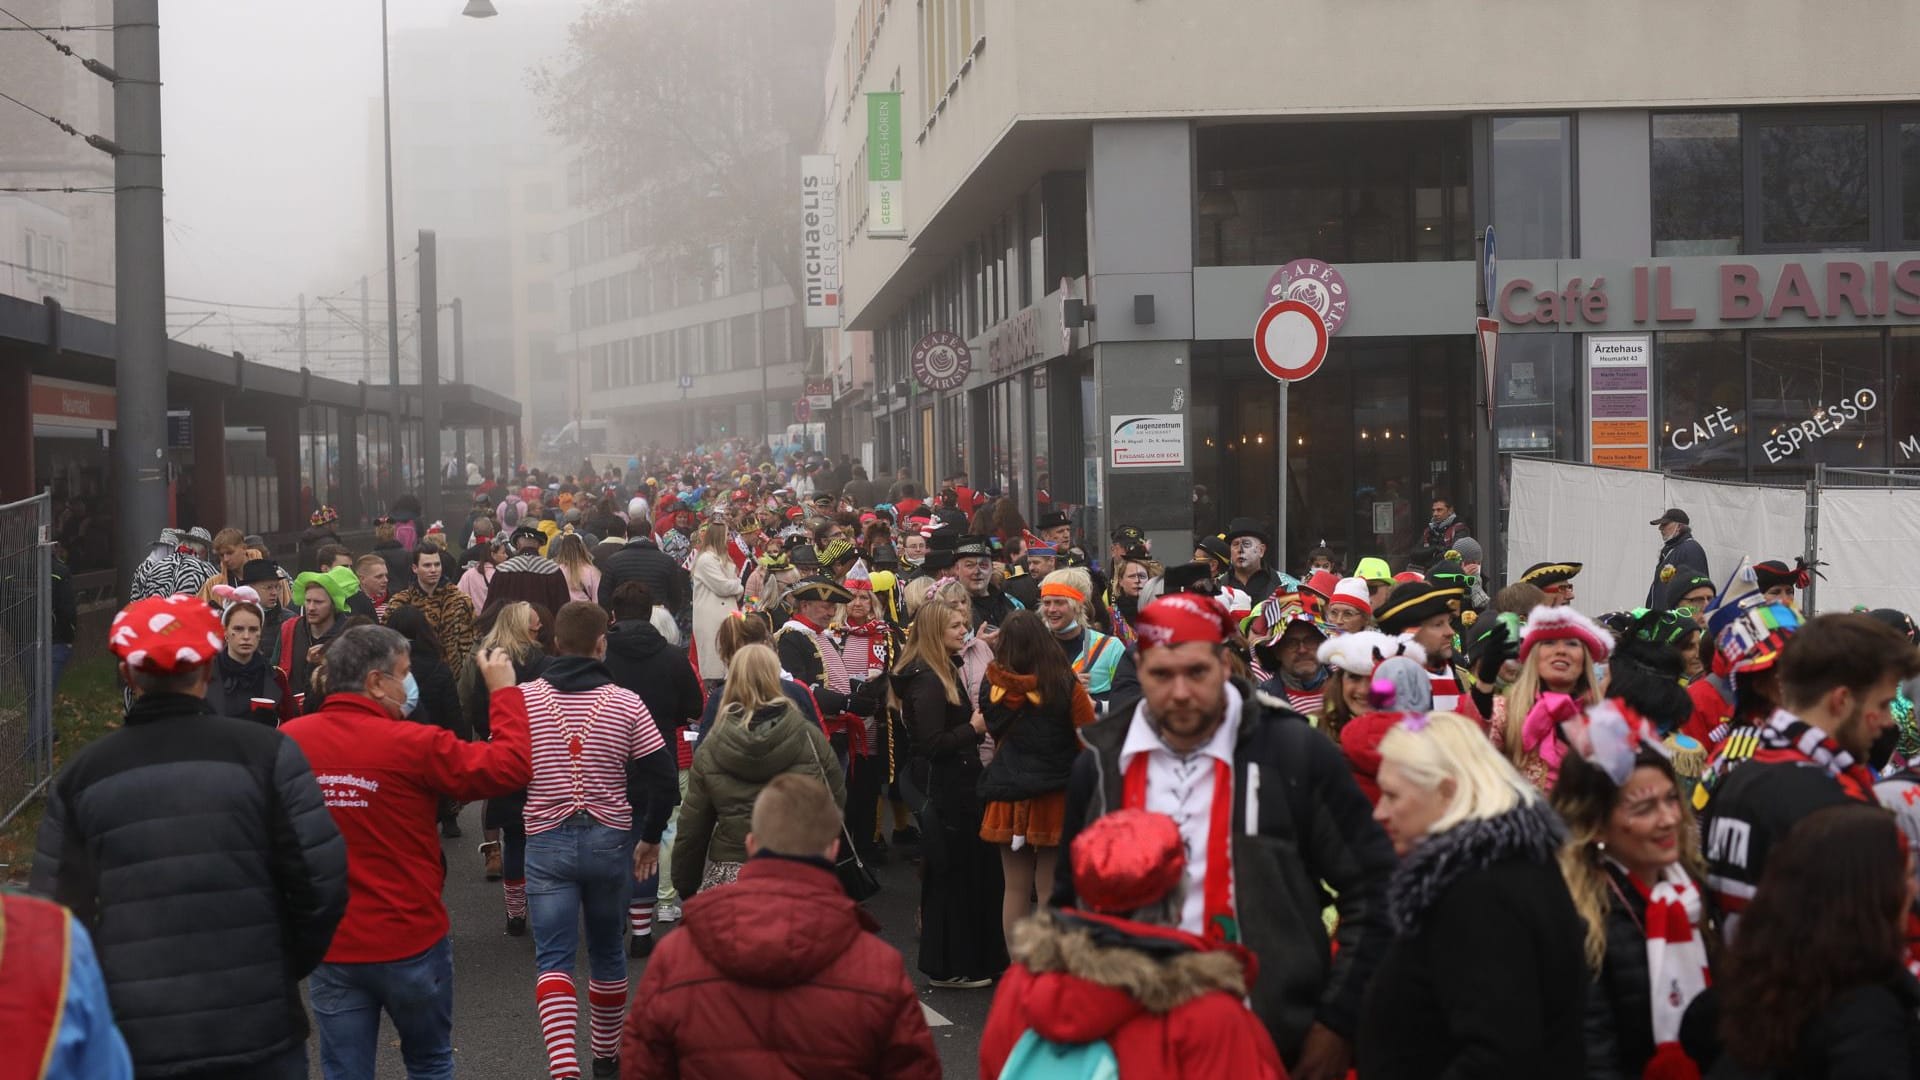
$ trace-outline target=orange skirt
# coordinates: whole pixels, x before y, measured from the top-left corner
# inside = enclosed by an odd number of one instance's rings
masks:
[[[986,804],[980,834],[982,840],[995,844],[1010,844],[1016,836],[1024,837],[1023,847],[1054,847],[1060,844],[1066,808],[1066,794],[1064,790],[1033,798],[1012,802],[996,801]]]

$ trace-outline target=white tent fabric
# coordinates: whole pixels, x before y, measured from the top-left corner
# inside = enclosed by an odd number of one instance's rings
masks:
[[[1790,560],[1805,551],[1806,497],[1802,489],[1716,483],[1654,473],[1516,457],[1511,464],[1508,552],[1509,579],[1539,561],[1576,561],[1585,565],[1575,584],[1578,607],[1595,612],[1637,607],[1645,604],[1662,542],[1649,522],[1671,506],[1687,511],[1716,581],[1723,581],[1743,557]],[[1857,603],[1920,612],[1920,583],[1899,568],[1920,567],[1920,489],[1825,489],[1820,494],[1817,556],[1827,564],[1815,596],[1819,611],[1844,611]]]

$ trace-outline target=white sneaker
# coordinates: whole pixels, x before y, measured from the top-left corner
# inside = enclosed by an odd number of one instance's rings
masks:
[[[945,978],[929,978],[929,985],[934,987],[950,989],[974,989],[990,987],[995,982],[991,977],[972,978],[964,976],[954,976]]]
[[[654,915],[655,921],[659,923],[679,922],[682,917],[682,911],[679,905],[672,903],[661,903],[656,908]]]

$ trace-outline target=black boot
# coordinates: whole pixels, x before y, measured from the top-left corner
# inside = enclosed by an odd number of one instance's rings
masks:
[[[508,916],[505,932],[508,936],[523,937],[527,934],[527,918],[523,916]]]
[[[628,948],[629,957],[633,959],[643,959],[649,956],[653,950],[655,942],[654,936],[650,933],[643,935],[637,935],[630,937]]]
[[[618,1058],[597,1058],[592,1058],[592,1075],[596,1078],[614,1077],[618,1075]]]

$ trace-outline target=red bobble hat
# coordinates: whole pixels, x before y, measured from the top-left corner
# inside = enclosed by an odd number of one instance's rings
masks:
[[[1193,641],[1204,641],[1218,645],[1226,640],[1228,614],[1220,603],[1212,597],[1188,593],[1178,593],[1159,597],[1139,612],[1134,624],[1141,651],[1158,646],[1174,646]]]
[[[1081,908],[1098,913],[1124,914],[1155,903],[1168,895],[1184,876],[1186,861],[1183,842],[1175,822],[1166,815],[1134,809],[1123,809],[1100,817],[1075,837],[1071,851],[1071,866],[1075,891]]]
[[[109,638],[111,651],[133,670],[163,675],[179,674],[211,662],[225,645],[220,622],[206,603],[184,593],[135,601],[118,613],[111,624]]]

